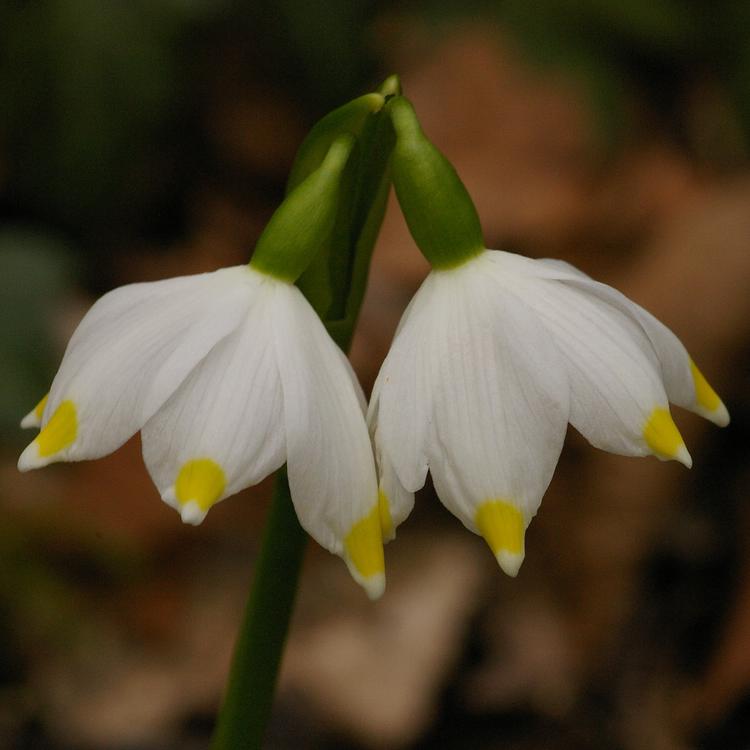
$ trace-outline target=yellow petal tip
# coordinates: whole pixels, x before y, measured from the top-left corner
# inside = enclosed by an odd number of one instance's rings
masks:
[[[689,361],[695,389],[696,401],[694,409],[697,413],[712,422],[718,426],[723,427],[729,424],[730,418],[728,411],[718,395],[711,386],[693,361]]]
[[[384,491],[380,488],[378,495],[378,506],[382,537],[383,542],[388,542],[395,538],[395,528],[390,511],[390,506],[388,498]]]
[[[475,522],[479,532],[484,538],[495,556],[502,570],[507,574],[513,577],[517,575],[524,558],[525,550],[525,520],[520,510],[508,501],[499,499],[493,499],[481,503],[476,511]]]
[[[382,536],[380,503],[378,501],[367,515],[354,524],[344,540],[344,546],[345,558],[351,573],[355,580],[363,586],[370,598],[375,599],[382,595],[385,587],[385,571]]]
[[[181,468],[176,479],[173,492],[165,493],[164,499],[167,503],[176,507],[180,513],[183,522],[195,525],[201,522],[210,508],[221,499],[226,486],[226,478],[223,470],[220,465],[211,459],[205,458],[189,460]]]
[[[691,358],[690,363],[690,371],[693,377],[693,384],[695,387],[695,405],[692,410],[719,427],[726,427],[729,423],[729,413],[723,403],[719,396],[706,379]]]
[[[78,423],[76,407],[71,400],[64,400],[59,405],[39,434],[26,448],[19,458],[18,465],[19,471],[26,471],[44,466],[64,457],[60,455],[75,442],[78,432]],[[36,406],[33,415],[40,406]]]
[[[692,460],[680,433],[674,422],[668,409],[661,407],[656,407],[651,413],[643,429],[643,437],[650,450],[661,460],[676,460],[690,468],[692,464]]]

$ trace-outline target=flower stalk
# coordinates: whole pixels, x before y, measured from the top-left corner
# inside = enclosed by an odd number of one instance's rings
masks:
[[[285,471],[281,470],[277,475],[273,495],[252,585],[235,649],[224,701],[211,746],[212,750],[232,750],[261,748],[272,705],[274,688],[293,608],[307,536],[297,520]]]

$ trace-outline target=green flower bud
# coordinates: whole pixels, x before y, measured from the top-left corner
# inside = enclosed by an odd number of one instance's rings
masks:
[[[443,269],[456,267],[483,251],[485,247],[478,215],[471,198],[452,165],[424,135],[411,103],[401,95],[390,100],[387,106],[396,134],[396,142],[391,163],[391,174],[399,204],[415,242],[434,268]]]
[[[320,165],[334,140],[343,133],[358,135],[369,115],[379,111],[385,102],[384,94],[378,93],[369,93],[353,100],[329,113],[314,125],[298,149],[287,184],[287,192],[291,191],[295,187]]]
[[[320,166],[293,189],[275,212],[258,240],[250,265],[256,270],[282,280],[293,282],[302,274],[328,239],[334,224],[337,210],[341,177],[354,143],[354,136],[344,134],[334,140]]]

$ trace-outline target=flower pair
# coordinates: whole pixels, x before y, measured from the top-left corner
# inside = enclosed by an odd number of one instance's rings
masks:
[[[632,301],[563,263],[486,250],[474,207],[451,166],[425,137],[407,100],[397,96],[386,105],[396,133],[391,177],[413,237],[434,268],[406,311],[374,387],[369,410],[352,369],[295,283],[314,249],[307,238],[322,235],[332,227],[340,179],[353,143],[337,139],[320,166],[290,194],[261,237],[251,264],[194,276],[123,287],[106,295],[91,308],[72,337],[49,394],[22,423],[43,428],[18,460],[22,471],[56,461],[95,458],[113,451],[140,429],[145,463],[163,498],[189,523],[199,523],[214,503],[258,482],[286,462],[293,501],[301,524],[321,545],[344,558],[356,580],[375,598],[385,585],[382,543],[408,515],[429,469],[441,501],[471,530],[484,536],[504,571],[515,576],[524,557],[524,533],[552,477],[569,421],[597,447],[627,455],[651,454],[690,465],[690,457],[669,413],[669,401],[724,425],[729,421],[727,411],[672,332]]]

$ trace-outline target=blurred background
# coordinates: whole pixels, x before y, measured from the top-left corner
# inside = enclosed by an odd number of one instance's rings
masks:
[[[367,1],[232,0],[3,0],[0,11],[0,747],[60,750],[160,750],[205,748],[210,736],[267,509],[269,483],[219,504],[200,528],[187,527],[160,501],[141,462],[138,437],[109,458],[19,475],[14,462],[28,438],[16,424],[46,391],[71,331],[96,296],[120,284],[243,263],[279,200],[297,146],[316,118],[398,71],[428,134],[452,160],[476,201],[490,247],[565,259],[627,293],[675,330],[728,405],[734,421],[723,432],[680,410],[675,416],[695,459],[695,468],[606,455],[591,448],[572,430],[552,485],[528,534],[526,563],[515,581],[503,576],[484,544],[444,510],[429,487],[418,495],[416,510],[387,550],[388,592],[378,604],[369,603],[341,563],[311,542],[267,746],[274,749],[500,748],[509,750],[750,748],[750,566],[748,488],[750,293],[750,4],[744,0]],[[352,358],[368,391],[402,312],[427,270],[392,200],[376,251]]]

